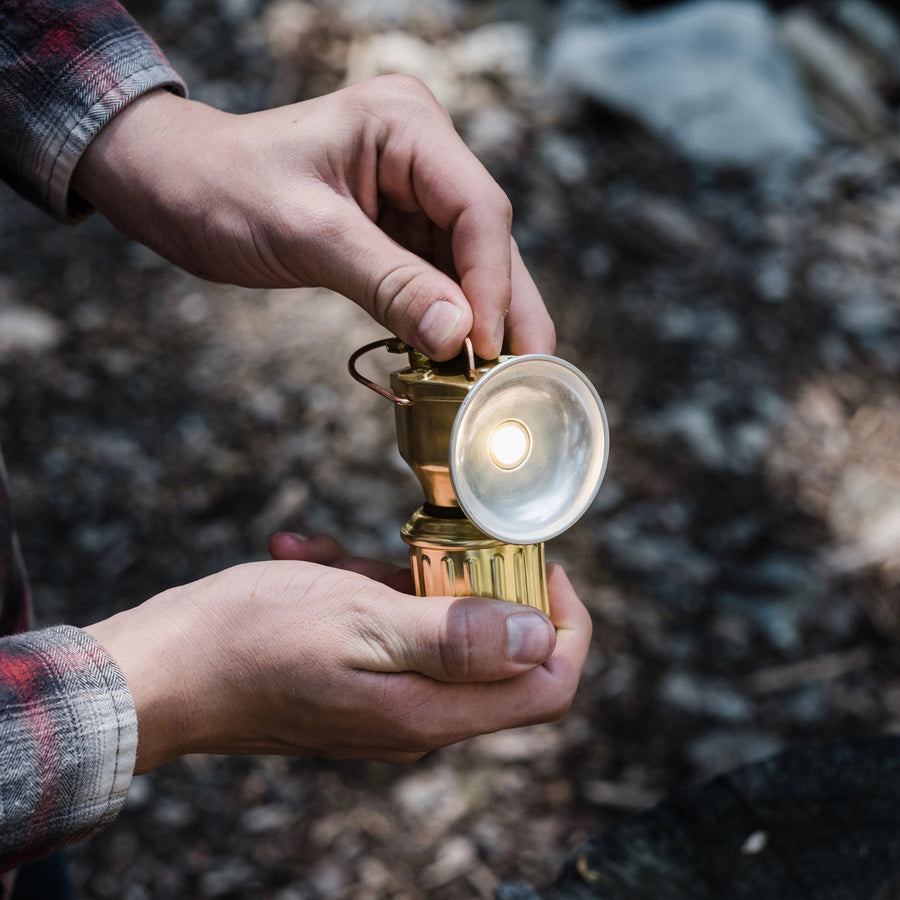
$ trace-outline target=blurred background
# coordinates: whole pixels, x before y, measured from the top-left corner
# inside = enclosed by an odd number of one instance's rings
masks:
[[[198,99],[237,113],[300,100],[388,71],[412,72],[428,84],[514,203],[516,236],[557,324],[560,354],[587,372],[607,405],[612,449],[609,473],[590,512],[547,550],[564,564],[595,620],[593,646],[572,712],[559,723],[481,737],[433,754],[413,767],[261,757],[189,757],[136,780],[118,823],[71,853],[81,898],[264,898],[268,900],[486,898],[505,880],[547,886],[572,846],[682,787],[787,747],[898,730],[900,723],[900,144],[900,20],[875,0],[650,3],[439,0],[136,0],[129,8],[160,44]],[[86,624],[171,586],[264,554],[274,529],[330,531],[355,553],[404,562],[399,528],[421,500],[419,486],[397,453],[391,405],[348,378],[346,357],[384,332],[346,299],[321,291],[248,291],[200,282],[119,235],[98,216],[74,228],[58,225],[4,188],[0,190],[0,432],[41,623]]]

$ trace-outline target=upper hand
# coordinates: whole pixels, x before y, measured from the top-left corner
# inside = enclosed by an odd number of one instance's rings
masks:
[[[406,76],[385,76],[310,101],[247,115],[231,115],[159,90],[143,96],[113,118],[86,149],[73,178],[73,188],[123,231],[190,272],[209,279],[254,287],[324,286],[345,294],[406,342],[439,361],[456,355],[468,334],[479,357],[495,359],[504,340],[512,353],[552,352],[556,343],[552,322],[511,238],[511,209],[507,197],[457,135],[447,114],[421,82]]]

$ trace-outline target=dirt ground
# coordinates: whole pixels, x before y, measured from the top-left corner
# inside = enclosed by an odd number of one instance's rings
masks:
[[[768,191],[744,172],[700,172],[642,129],[587,103],[557,115],[511,76],[464,84],[458,127],[477,146],[488,110],[513,112],[509,140],[481,143],[483,159],[514,201],[517,238],[558,326],[559,352],[589,375],[607,405],[612,451],[608,476],[588,515],[548,547],[549,558],[563,563],[594,618],[594,643],[572,711],[561,722],[477,738],[432,754],[412,767],[267,757],[189,757],[135,780],[124,814],[110,829],[72,851],[73,874],[83,900],[206,897],[268,900],[486,898],[505,880],[548,885],[570,847],[683,786],[792,746],[896,730],[900,721],[900,554],[897,541],[900,503],[900,147],[893,130],[865,142],[829,139],[781,191]],[[250,291],[200,282],[125,239],[97,216],[74,228],[58,225],[4,189],[0,194],[0,314],[30,322],[27,341],[0,346],[0,433],[41,622],[87,623],[167,588],[245,560],[265,558],[266,537],[276,529],[330,531],[356,553],[403,562],[399,528],[421,500],[418,484],[397,454],[391,408],[345,373],[350,352],[385,333],[346,299],[321,291]],[[294,100],[340,86],[360,40],[387,27],[352,18],[354,4],[173,1],[133,6],[201,98],[238,111]],[[513,22],[541,41],[554,12],[548,3],[435,4],[415,4],[403,30],[448,45],[485,23]]]

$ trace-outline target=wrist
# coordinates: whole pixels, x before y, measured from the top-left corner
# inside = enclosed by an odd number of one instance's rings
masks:
[[[200,103],[183,98],[164,89],[156,89],[138,98],[118,113],[98,134],[84,152],[73,174],[71,185],[75,192],[125,234],[179,264],[185,262],[178,258],[179,248],[202,221],[201,209],[210,155],[210,145],[216,142],[214,131],[226,114]]]
[[[188,680],[183,666],[189,655],[179,649],[179,638],[182,630],[170,614],[169,599],[164,593],[137,607],[122,612],[82,629],[101,643],[120,668],[131,693],[138,721],[138,742],[134,774],[147,772],[187,752],[193,743],[192,729],[195,723],[189,712],[185,686]]]
[[[155,138],[173,110],[179,109],[177,104],[188,102],[161,87],[138,97],[116,114],[101,130],[84,151],[73,173],[71,187],[83,199],[96,208],[102,209],[108,196],[120,183],[138,172],[141,161],[152,147]]]

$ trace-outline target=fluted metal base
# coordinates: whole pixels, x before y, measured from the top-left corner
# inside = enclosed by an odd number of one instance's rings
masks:
[[[549,615],[549,604],[543,543],[519,545],[503,543],[484,534],[465,517],[434,515],[422,508],[416,511],[400,532],[410,548],[410,560],[417,596],[485,596],[533,606]]]

